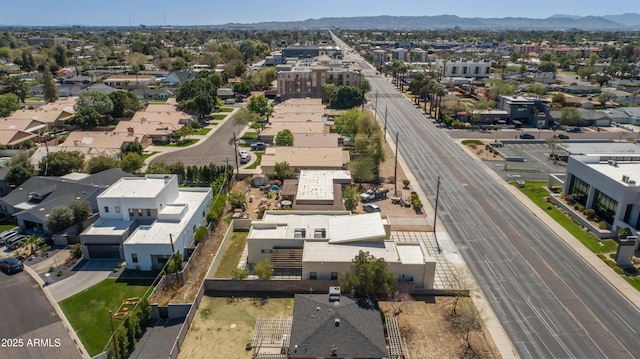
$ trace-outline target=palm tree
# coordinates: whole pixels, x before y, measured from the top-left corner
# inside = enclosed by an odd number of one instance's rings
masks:
[[[38,247],[39,247],[44,244],[44,243],[43,239],[34,235],[31,235],[24,239],[20,245],[21,247],[26,248],[29,250],[29,256],[31,256],[37,251]]]
[[[438,83],[434,88],[434,94],[436,98],[436,116],[435,114],[436,121],[438,121],[440,116],[440,110],[441,106],[442,98],[446,93],[446,87],[442,84]]]

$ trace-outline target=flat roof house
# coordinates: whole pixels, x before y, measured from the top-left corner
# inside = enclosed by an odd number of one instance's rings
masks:
[[[312,148],[294,147],[285,147],[279,146],[277,147],[268,147],[262,157],[261,164],[261,168],[265,174],[270,174],[274,172],[275,164],[281,162],[287,162],[290,166],[292,171],[296,173],[303,169],[328,170],[339,170],[343,169],[344,165],[349,162],[349,155],[348,151],[343,151],[341,147]]]
[[[433,288],[435,272],[435,259],[428,255],[428,251],[419,244],[395,242],[390,236],[390,225],[387,218],[378,212],[354,215],[345,211],[294,211],[266,211],[262,220],[253,221],[247,238],[248,253],[247,262],[254,263],[266,259],[270,259],[275,271],[286,271],[307,280],[337,280],[339,273],[348,273],[352,261],[361,250],[368,252],[376,258],[383,258],[389,265],[390,270],[398,275],[399,281],[413,282],[415,288]]]
[[[198,227],[204,224],[208,206],[212,198],[212,188],[179,188],[177,175],[147,175],[143,177],[126,177],[113,184],[97,198],[100,217],[95,223],[80,234],[84,254],[89,258],[120,258],[126,260],[128,268],[138,268],[142,270],[161,269],[170,257],[173,249],[185,256],[185,249],[193,247],[194,234]]]

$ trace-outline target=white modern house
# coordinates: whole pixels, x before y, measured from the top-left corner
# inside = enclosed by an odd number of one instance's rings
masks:
[[[185,256],[185,248],[193,248],[194,234],[198,227],[205,224],[207,209],[212,197],[212,188],[179,188],[177,175],[147,175],[143,177],[126,177],[113,184],[97,198],[100,219],[80,234],[84,255],[89,258],[120,258],[126,260],[128,268],[138,268],[142,270],[149,270],[162,268],[173,252],[180,252]]]
[[[640,155],[633,153],[621,153],[617,154],[587,155],[569,156],[563,186],[563,193],[572,194],[575,200],[586,208],[593,208],[597,216],[608,223],[615,234],[619,228],[628,227],[636,235],[640,226]]]
[[[386,216],[376,213],[352,215],[349,211],[297,211],[266,211],[262,220],[253,221],[247,238],[248,252],[247,262],[251,264],[269,258],[275,270],[307,280],[337,280],[340,273],[350,272],[351,262],[361,250],[369,253],[377,258],[384,258],[392,272],[397,274],[400,282],[413,282],[416,288],[433,289],[436,266],[436,261],[420,243],[397,242],[391,239],[390,225]]]

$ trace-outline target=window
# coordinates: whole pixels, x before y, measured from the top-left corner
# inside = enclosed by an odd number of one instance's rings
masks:
[[[306,236],[306,229],[304,228],[295,228],[294,231],[294,238],[305,238]]]
[[[308,279],[312,280],[316,280],[317,278],[317,272],[310,272],[310,278]]]
[[[115,206],[115,211],[116,213],[120,213],[120,207],[119,206]]]
[[[452,74],[456,74],[457,72],[457,68],[458,70],[457,66],[453,66],[451,72]]]
[[[590,185],[576,176],[572,176],[569,191],[574,197],[577,202],[585,206],[586,206],[587,196],[590,189]]]
[[[316,228],[314,231],[314,238],[326,238],[326,229],[324,228]]]
[[[331,272],[331,280],[337,280],[338,278],[338,272]]]
[[[261,253],[265,254],[263,253],[272,253],[273,250],[271,249],[262,249],[261,252]]]
[[[106,206],[104,208],[105,213],[109,213],[109,208],[110,207]]]
[[[138,257],[136,253],[132,253],[131,256],[133,264],[134,263],[138,263]]]
[[[146,213],[147,217],[151,217],[151,211],[150,209],[146,209]]]
[[[157,255],[157,262],[160,264],[164,264],[172,257],[169,255]]]
[[[138,209],[138,216],[141,217],[142,217],[142,209]]]
[[[631,214],[633,208],[633,204],[627,204],[624,217],[624,222],[628,224],[629,224],[629,222]]]

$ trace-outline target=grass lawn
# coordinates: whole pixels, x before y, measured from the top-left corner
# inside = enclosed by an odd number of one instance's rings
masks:
[[[256,157],[256,160],[251,165],[246,167],[246,169],[255,169],[261,164],[261,160],[263,153],[264,152],[257,152],[255,153]]]
[[[210,297],[205,295],[202,300],[198,311],[188,332],[180,352],[178,358],[203,358],[208,357],[244,359],[252,358],[253,351],[245,351],[245,345],[251,341],[258,316],[293,316],[293,298],[239,298],[229,299],[222,297]]]
[[[638,291],[640,291],[640,278],[634,277],[636,278],[626,277],[628,276],[623,276],[624,279],[633,287]]]
[[[154,152],[150,152],[146,153],[146,152],[142,154],[143,159],[146,159],[153,155],[159,153],[156,151],[152,151]]]
[[[111,335],[109,316],[109,310],[116,312],[126,298],[143,296],[152,284],[152,280],[117,280],[113,278],[108,278],[88,289],[60,302],[60,306],[91,357],[100,353],[106,345]],[[120,320],[114,319],[114,328],[120,324]]]
[[[474,144],[477,145],[483,145],[484,143],[482,141],[478,140],[463,140],[462,143],[464,145]]]
[[[200,129],[194,134],[199,135],[205,135],[211,131],[211,129],[209,128],[202,128]]]
[[[543,188],[548,183],[545,181],[525,181],[525,188],[519,188],[525,195],[554,219],[589,249],[596,254],[601,253],[607,253],[616,250],[617,246],[616,242],[612,240],[599,240],[589,233],[583,230],[581,226],[575,223],[571,218],[566,215],[555,206],[551,206],[551,210],[548,210],[548,204],[545,199],[550,193]]]
[[[504,170],[507,172],[515,172],[532,173],[538,173],[542,172],[542,170],[536,169],[518,168],[508,168]]]
[[[224,255],[217,268],[214,275],[215,278],[232,278],[232,270],[236,268],[238,264],[247,240],[248,232],[234,232],[228,242],[227,247],[224,251]]]
[[[241,138],[241,139],[246,140],[252,140],[257,138],[259,134],[257,133],[259,132],[250,131],[246,131],[248,132],[245,132]]]
[[[220,107],[219,112],[232,112],[233,110],[233,108],[221,108]]]
[[[18,226],[17,222],[5,221],[0,221],[0,232],[11,229],[17,226]]]
[[[217,115],[213,115],[213,120],[219,120],[217,121],[223,120],[228,116],[225,114],[215,114]]]
[[[155,144],[156,146],[173,147],[186,147],[191,145],[197,142],[199,140],[197,139],[184,139],[177,142],[168,144]]]

